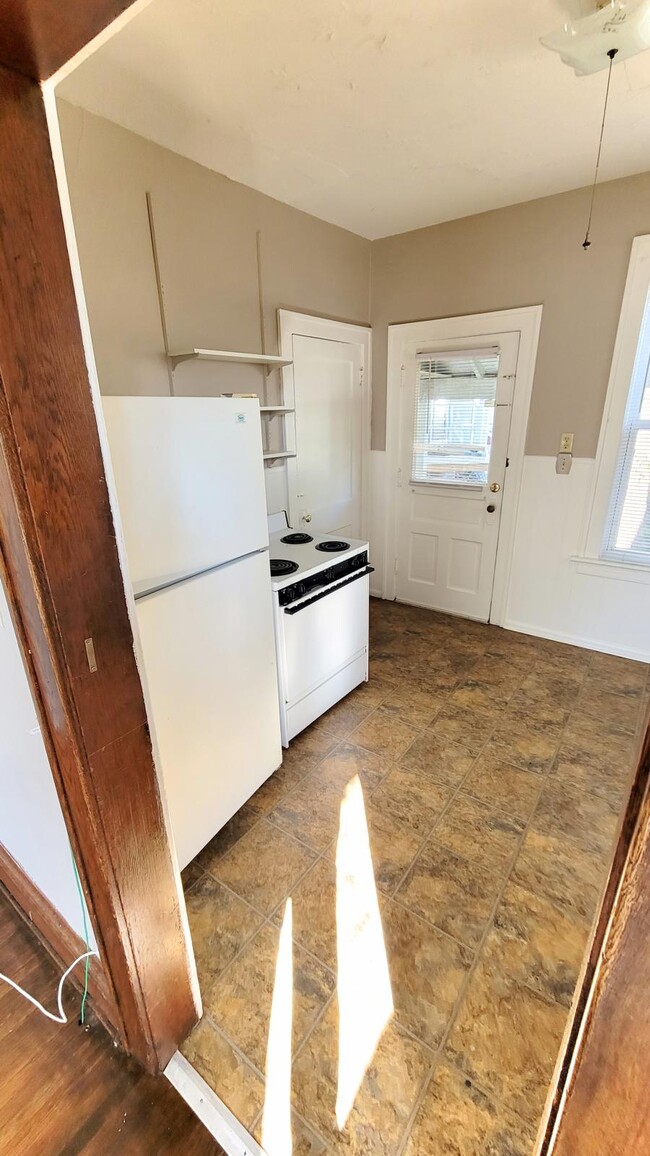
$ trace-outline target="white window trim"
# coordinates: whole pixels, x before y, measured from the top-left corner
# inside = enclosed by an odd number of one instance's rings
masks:
[[[602,544],[609,508],[627,402],[642,321],[650,284],[650,235],[641,235],[633,240],[630,260],[621,309],[596,457],[593,491],[583,541],[583,550],[579,560],[589,561],[594,567],[608,568],[612,566],[650,576],[650,567],[640,563],[602,557]]]

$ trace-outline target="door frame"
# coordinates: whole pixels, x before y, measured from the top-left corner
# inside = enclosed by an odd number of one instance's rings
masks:
[[[398,543],[398,490],[397,483],[400,449],[401,395],[405,344],[413,341],[436,344],[447,343],[457,349],[457,342],[474,339],[478,342],[499,333],[518,332],[520,338],[508,447],[508,484],[504,488],[489,622],[504,625],[513,554],[515,532],[522,478],[526,437],[543,306],[539,304],[507,310],[388,325],[386,474],[385,487],[385,521],[384,598],[394,600],[397,592],[396,572]]]
[[[650,718],[639,738],[639,758],[630,780],[630,792],[619,824],[608,875],[581,970],[537,1138],[536,1156],[571,1156],[581,1150],[595,1156],[607,1156],[616,1149],[624,1156],[643,1151],[638,1138],[647,1138],[648,1029],[647,990],[650,979],[650,959],[647,948],[650,919]]]
[[[0,95],[9,149],[17,161],[2,172],[3,244],[0,256],[0,347],[0,568],[58,795],[100,955],[101,976],[106,995],[101,1008],[121,1045],[152,1073],[161,1070],[200,1017],[201,1004],[179,872],[166,820],[154,761],[124,579],[97,423],[98,387],[62,164],[52,76],[95,38],[109,38],[113,18],[121,24],[142,7],[123,0],[70,0],[53,29],[50,0],[11,0],[0,11]],[[44,933],[54,951],[70,951],[72,942],[53,944],[50,919]],[[4,884],[25,895],[24,878],[6,879]]]
[[[360,510],[362,538],[367,539],[369,524],[370,450],[371,425],[372,331],[369,325],[344,322],[320,316],[282,309],[278,309],[278,336],[280,357],[292,358],[293,336],[301,336],[338,342],[362,345],[362,401],[361,428],[362,436],[360,477],[361,481]],[[291,525],[297,525],[298,511],[297,494],[297,466],[299,447],[296,440],[296,457],[287,459],[287,491],[289,520]],[[283,368],[283,404],[295,408],[295,384],[293,363]]]

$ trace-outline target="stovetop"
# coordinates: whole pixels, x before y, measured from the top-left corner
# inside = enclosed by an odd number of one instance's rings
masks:
[[[270,559],[295,562],[298,567],[291,572],[279,575],[271,575],[272,589],[277,590],[299,579],[328,568],[334,563],[368,550],[368,542],[345,537],[338,534],[326,535],[306,535],[312,539],[308,542],[286,542],[281,539],[294,535],[296,531],[286,529],[270,534]],[[337,549],[323,548],[324,543],[337,543]]]

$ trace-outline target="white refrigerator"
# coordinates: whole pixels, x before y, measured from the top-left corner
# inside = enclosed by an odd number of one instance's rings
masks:
[[[259,404],[254,398],[104,397],[103,406],[144,662],[144,678],[177,855],[182,869],[282,762]]]

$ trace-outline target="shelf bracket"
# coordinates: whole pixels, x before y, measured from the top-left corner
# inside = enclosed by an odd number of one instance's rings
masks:
[[[179,354],[173,354],[167,353],[168,360],[171,366],[172,372],[181,363],[186,361],[195,359],[195,355],[192,351],[187,353]]]
[[[174,359],[170,359],[169,344],[164,302],[164,292],[160,267],[156,236],[151,193],[147,190],[145,195],[155,275],[164,348],[167,359],[167,367],[169,383],[170,396],[174,396],[174,388],[173,369],[175,368]]]

